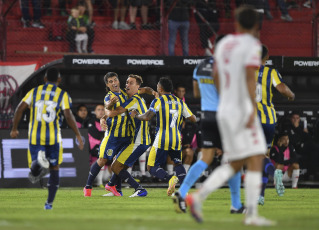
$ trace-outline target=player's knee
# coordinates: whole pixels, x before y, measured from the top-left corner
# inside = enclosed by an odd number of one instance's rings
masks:
[[[102,158],[98,158],[97,162],[100,167],[102,167],[107,163],[107,159]]]

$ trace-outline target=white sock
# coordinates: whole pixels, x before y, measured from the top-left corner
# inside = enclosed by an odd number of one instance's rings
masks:
[[[111,177],[111,173],[109,171],[107,166],[104,166],[105,170],[103,172],[102,180],[103,182],[107,182],[110,178]]]
[[[201,200],[204,201],[207,197],[208,195],[222,186],[226,182],[235,174],[234,170],[229,164],[225,164],[218,167],[213,171],[211,175],[207,178],[203,184],[203,186],[199,189],[198,194]]]
[[[103,184],[102,179],[103,171],[100,171],[96,177],[95,180],[97,186],[101,186],[99,185]]]
[[[288,171],[285,171],[283,176],[282,181],[286,182],[291,180],[291,179],[288,175]]]
[[[173,164],[167,164],[167,170],[169,175],[175,174],[174,173],[173,168]]]
[[[130,167],[126,170],[131,174],[132,174],[132,167]]]
[[[298,183],[300,171],[299,169],[294,169],[292,173],[292,188],[296,188],[299,186],[297,185]]]
[[[262,176],[262,172],[252,171],[247,171],[245,177],[245,182],[244,180],[245,188],[245,196],[247,211],[246,216],[257,216],[258,214],[258,208],[257,210],[258,205],[257,201],[259,197],[261,191],[262,179],[261,181]]]
[[[139,158],[139,164],[141,175],[141,176],[145,176],[146,175],[146,171],[145,166],[146,168],[145,164],[146,160],[146,152],[144,152]]]
[[[190,167],[190,165],[188,164],[183,164],[184,167],[186,172],[187,173]]]

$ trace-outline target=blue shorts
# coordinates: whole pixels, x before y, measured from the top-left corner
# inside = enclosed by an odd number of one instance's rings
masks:
[[[149,148],[149,145],[147,145],[131,143],[132,144],[130,144],[124,148],[121,149],[116,158],[118,162],[119,162],[129,167],[133,166],[133,165],[138,158]]]
[[[113,161],[113,157],[119,153],[122,149],[127,147],[131,142],[131,137],[119,137],[107,136],[105,137],[104,137],[100,145],[99,150],[99,158],[102,158],[107,159],[107,160],[112,162]]]
[[[273,140],[275,133],[275,125],[277,124],[262,124],[263,131],[266,139],[267,147],[267,148],[271,148]]]
[[[35,160],[37,160],[38,154],[38,153],[40,150],[44,151],[50,163],[50,166],[55,166],[61,164],[63,159],[63,152],[62,145],[59,144],[61,143],[57,143],[53,145],[34,145],[30,144],[29,147],[29,151],[30,155],[29,160],[29,165],[31,165],[31,162]]]
[[[162,166],[166,164],[167,156],[171,156],[170,157],[174,163],[174,164],[178,164],[182,163],[182,151],[180,150],[166,150],[155,148],[153,145],[152,147],[149,156],[147,165],[152,167],[155,166]]]

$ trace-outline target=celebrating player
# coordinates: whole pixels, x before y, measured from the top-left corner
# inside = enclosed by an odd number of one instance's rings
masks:
[[[159,93],[160,97],[153,100],[149,109],[145,114],[139,114],[135,111],[130,112],[132,117],[143,121],[149,121],[152,117],[156,115],[157,122],[156,129],[156,136],[148,159],[148,163],[147,167],[150,174],[164,181],[169,182],[169,186],[166,194],[170,197],[175,190],[175,186],[178,182],[182,183],[185,177],[186,173],[185,169],[182,164],[181,145],[181,126],[183,122],[183,117],[184,117],[192,122],[196,122],[196,118],[189,109],[185,102],[172,94],[173,88],[172,80],[162,77],[157,84],[157,92]],[[178,176],[171,176],[162,168],[159,166],[165,164],[168,154],[173,161],[175,166],[174,170]]]
[[[48,198],[43,209],[49,210],[53,208],[52,206],[59,184],[59,166],[63,160],[62,155],[63,153],[61,133],[59,122],[62,109],[68,125],[73,129],[79,144],[79,149],[83,149],[83,142],[74,117],[71,111],[71,99],[67,93],[58,87],[61,80],[60,74],[56,68],[51,68],[47,70],[44,78],[45,84],[34,88],[29,91],[17,107],[13,120],[13,126],[10,135],[12,138],[16,138],[19,134],[18,125],[25,110],[29,107],[30,109],[29,134],[29,145],[28,158],[31,171],[29,174],[29,178],[32,183],[39,181],[47,172],[47,169],[50,168],[50,176],[48,182]]]

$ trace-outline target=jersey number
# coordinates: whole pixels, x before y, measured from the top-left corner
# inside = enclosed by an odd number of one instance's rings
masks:
[[[40,100],[36,102],[35,105],[37,109],[37,121],[41,121],[43,117],[43,120],[48,123],[52,122],[55,118],[56,117],[56,113],[55,109],[57,105],[57,103],[52,101],[46,101]],[[46,105],[46,109],[44,113],[42,114],[43,109],[44,105]]]
[[[262,98],[262,85],[258,82],[257,81],[256,90],[256,102],[261,102]]]
[[[169,113],[173,115],[172,120],[170,126],[172,128],[174,128],[176,125],[176,121],[178,117],[178,110],[175,110],[171,109],[170,111],[171,112]]]

